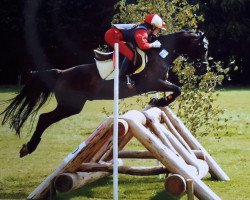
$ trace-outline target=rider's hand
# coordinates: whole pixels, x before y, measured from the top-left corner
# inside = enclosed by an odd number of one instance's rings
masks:
[[[161,43],[157,40],[152,43],[151,44],[152,48],[160,48],[161,47]]]

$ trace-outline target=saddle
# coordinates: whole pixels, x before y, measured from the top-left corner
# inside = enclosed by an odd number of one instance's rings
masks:
[[[115,52],[103,52],[96,49],[94,51],[96,65],[99,73],[102,79],[106,80],[110,80],[114,79],[114,73],[113,54]],[[144,52],[138,48],[137,49],[136,47],[135,60],[134,64],[136,69],[134,70],[133,74],[137,74],[144,70],[145,67],[148,60],[146,55],[145,52]]]

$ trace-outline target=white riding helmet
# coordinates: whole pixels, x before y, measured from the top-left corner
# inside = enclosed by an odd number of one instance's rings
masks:
[[[146,16],[144,20],[144,22],[152,25],[156,27],[161,29],[162,30],[166,30],[164,27],[165,23],[162,19],[161,17],[156,14],[150,14]]]

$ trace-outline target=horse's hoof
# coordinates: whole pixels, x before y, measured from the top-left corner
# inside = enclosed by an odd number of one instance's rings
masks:
[[[153,107],[154,107],[158,105],[158,99],[154,97],[154,98],[151,99],[148,104]]]
[[[27,144],[23,144],[23,145],[19,153],[20,153],[20,158],[21,158],[29,154],[28,147],[27,149]]]
[[[157,98],[152,98],[149,103],[150,106],[155,107],[164,107],[169,105],[171,103],[169,101],[163,98],[159,99]]]

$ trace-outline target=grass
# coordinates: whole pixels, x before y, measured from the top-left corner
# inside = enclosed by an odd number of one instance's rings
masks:
[[[28,141],[31,136],[31,120],[24,128],[20,138],[14,135],[14,132],[5,125],[0,127],[0,199],[25,199],[62,161],[65,157],[77,147],[105,118],[105,114],[100,113],[104,105],[108,110],[113,111],[112,101],[95,101],[88,102],[80,114],[61,121],[53,125],[47,129],[37,150],[32,154],[20,160],[18,153],[21,146]],[[250,199],[249,181],[250,171],[250,161],[249,157],[250,153],[250,88],[230,88],[221,91],[217,104],[226,110],[225,115],[230,118],[230,128],[231,135],[223,135],[219,141],[211,134],[205,137],[199,138],[200,141],[231,179],[229,182],[214,181],[208,176],[203,180],[213,191],[223,199],[230,200],[242,200]],[[119,199],[133,200],[142,199],[160,200],[167,199],[175,199],[166,195],[164,188],[164,179],[157,176],[142,177],[134,176],[119,175]],[[110,177],[86,186],[68,194],[59,194],[57,199],[70,199],[74,200],[91,199],[95,200],[100,199],[112,199],[112,177]],[[13,87],[0,87],[0,100],[4,100],[8,99],[14,95],[17,89]],[[47,112],[55,107],[55,102],[53,98],[48,105],[44,107],[41,112]],[[133,165],[148,165],[155,164],[156,161],[143,161],[143,164],[139,161],[134,162],[130,161]],[[134,140],[130,143],[129,148],[136,149],[142,148],[137,141]],[[3,110],[5,106],[1,104],[0,111]],[[185,196],[180,199],[186,199]]]

